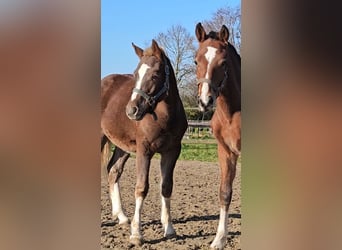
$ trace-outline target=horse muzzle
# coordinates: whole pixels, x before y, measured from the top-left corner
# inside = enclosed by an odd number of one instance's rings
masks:
[[[203,112],[211,110],[213,107],[214,102],[214,98],[212,96],[208,96],[205,100],[202,100],[202,99],[199,95],[198,99],[198,103],[199,109]]]
[[[141,108],[140,110],[138,106],[128,104],[126,107],[126,114],[129,119],[138,121],[142,119],[144,115],[144,112],[141,112]]]

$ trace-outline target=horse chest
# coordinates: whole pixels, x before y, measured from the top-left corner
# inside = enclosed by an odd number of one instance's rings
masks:
[[[165,136],[161,136],[159,137],[151,143],[151,149],[156,152],[159,152],[165,148],[168,143],[167,137]]]
[[[159,152],[168,147],[169,147],[171,140],[172,142],[171,137],[169,134],[170,133],[166,133],[162,130],[159,130],[157,134],[156,131],[151,132],[144,135],[144,141],[149,145],[150,149],[154,152]]]
[[[212,127],[213,133],[215,137],[221,145],[223,145],[226,150],[231,151],[237,154],[239,154],[241,146],[240,147],[241,142],[240,133],[240,114],[238,114],[238,117],[234,114],[233,118],[229,121],[226,123],[222,123],[222,121],[218,116],[214,116],[211,123]]]

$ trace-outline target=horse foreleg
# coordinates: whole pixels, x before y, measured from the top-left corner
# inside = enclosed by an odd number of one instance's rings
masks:
[[[221,177],[219,194],[220,198],[220,214],[218,227],[216,235],[214,240],[211,245],[211,248],[218,249],[223,249],[225,245],[227,237],[228,231],[227,227],[228,223],[228,213],[229,207],[232,197],[232,186],[236,171],[236,164],[237,156],[230,152],[226,152],[223,146],[219,144],[218,147],[218,152],[220,171],[220,179]]]
[[[173,185],[173,174],[176,162],[180,154],[181,146],[179,145],[176,149],[166,152],[161,155],[161,205],[162,203],[161,210],[161,222],[164,228],[164,237],[170,238],[176,235],[176,233],[172,225],[171,219],[170,206],[170,198],[172,193]]]
[[[108,175],[109,188],[109,192],[111,200],[112,206],[112,215],[114,219],[118,218],[119,220],[119,224],[129,223],[127,222],[129,221],[127,217],[124,213],[122,208],[120,190],[119,183],[119,179],[123,171],[124,165],[127,160],[129,157],[129,153],[126,152],[117,147],[116,147],[112,156],[108,164],[107,168],[109,176]]]
[[[130,242],[134,245],[140,246],[143,242],[143,239],[141,231],[141,214],[144,200],[148,192],[149,186],[148,176],[149,172],[150,162],[151,157],[146,155],[142,155],[141,153],[137,153],[136,159],[136,163],[137,181],[135,189],[135,195],[136,203],[134,216],[131,225],[131,229]]]

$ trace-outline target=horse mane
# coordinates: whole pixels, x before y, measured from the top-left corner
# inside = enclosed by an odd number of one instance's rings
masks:
[[[207,34],[207,38],[210,38],[215,40],[219,40],[218,32],[212,31],[211,31]]]
[[[159,47],[162,53],[160,54],[162,54],[162,58],[165,58],[168,64],[171,65],[171,69],[172,67],[172,65],[170,60],[166,54],[164,49],[160,47]],[[144,56],[152,56],[153,54],[153,50],[150,46],[149,48],[146,48],[143,53]],[[173,73],[173,69],[172,68],[172,73]]]
[[[146,48],[143,53],[144,56],[151,56],[153,55],[153,51],[151,47],[147,48]],[[163,56],[166,56],[165,50],[163,48],[159,47],[162,52]]]
[[[153,51],[152,48],[148,48],[144,50],[143,55],[146,56],[152,56],[153,55]]]
[[[234,46],[230,43],[228,41],[228,46],[229,54],[232,55],[241,65],[241,58]]]

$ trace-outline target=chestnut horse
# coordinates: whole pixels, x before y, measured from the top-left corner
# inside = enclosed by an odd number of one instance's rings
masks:
[[[128,219],[122,209],[119,185],[119,180],[130,152],[136,152],[136,176],[135,197],[136,203],[134,216],[131,225],[130,242],[135,245],[141,245],[143,241],[141,230],[141,215],[143,203],[149,188],[149,182],[148,178],[151,158],[156,152],[161,154],[160,166],[161,170],[161,221],[163,225],[165,237],[175,236],[175,231],[171,223],[170,206],[170,201],[173,185],[173,172],[181,150],[181,140],[187,128],[187,122],[185,112],[179,94],[173,69],[169,60],[163,51],[153,39],[152,46],[144,51],[140,48],[132,44],[135,51],[140,61],[133,75],[124,75],[114,74],[104,77],[101,83],[101,126],[102,132],[101,151],[110,140],[116,147],[107,167],[110,197],[112,204],[112,214],[114,218],[118,218],[120,224],[127,223]]]
[[[196,27],[195,31],[199,44],[195,59],[197,67],[198,100],[199,108],[203,111],[211,109],[216,101],[216,108],[211,121],[211,125],[213,133],[218,143],[218,153],[220,172],[221,177],[219,194],[220,200],[220,214],[219,223],[215,239],[210,246],[213,248],[222,249],[225,245],[227,234],[228,211],[232,196],[232,184],[235,177],[237,160],[240,154],[241,140],[241,59],[233,46],[228,42],[229,34],[227,27],[224,24],[219,32],[212,31],[207,34],[199,22]]]

